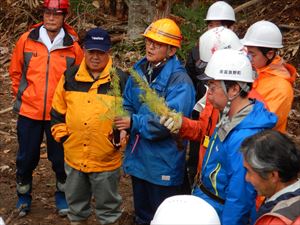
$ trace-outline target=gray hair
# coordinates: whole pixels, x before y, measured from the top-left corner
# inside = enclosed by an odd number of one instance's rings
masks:
[[[258,173],[262,178],[267,179],[269,173],[273,171],[277,171],[282,182],[288,182],[298,178],[298,174],[300,171],[300,151],[292,140],[284,134],[274,130],[265,130],[254,135],[244,140],[241,146],[241,152],[243,153],[244,159],[251,167],[254,171]]]

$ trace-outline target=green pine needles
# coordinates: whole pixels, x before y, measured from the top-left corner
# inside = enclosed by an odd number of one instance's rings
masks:
[[[161,116],[165,116],[172,117],[177,122],[182,115],[174,110],[170,109],[167,105],[164,98],[159,96],[158,95],[155,91],[155,90],[151,89],[146,81],[132,68],[129,71],[135,81],[138,85],[139,87],[144,93],[139,96],[141,100],[142,101],[147,105],[151,112],[152,112],[161,117]]]
[[[123,100],[121,91],[120,86],[120,78],[117,73],[116,68],[114,68],[112,67],[110,71],[111,78],[111,82],[110,86],[111,88],[109,92],[108,91],[108,95],[114,96],[115,98],[114,104],[112,108],[113,108],[115,116],[121,117],[124,116],[128,116],[128,112],[123,108]]]
[[[120,86],[120,79],[115,68],[112,67],[110,71],[111,82],[110,85],[110,89],[107,94],[114,97],[114,101],[108,102],[101,99],[101,96],[100,98],[104,105],[105,104],[107,106],[108,110],[105,114],[104,117],[110,120],[112,120],[116,117],[120,117],[127,116],[129,115],[127,111],[123,108],[123,100],[121,91]]]

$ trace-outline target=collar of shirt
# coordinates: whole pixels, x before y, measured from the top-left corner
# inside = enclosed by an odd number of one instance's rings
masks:
[[[276,193],[268,199],[267,198],[265,202],[270,202],[275,200],[282,195],[286,193],[295,191],[300,188],[300,180],[299,178],[296,182],[284,188]]]
[[[48,35],[47,31],[44,26],[42,26],[39,31],[39,35],[40,39],[46,46],[49,52],[52,48],[56,46],[62,45],[63,39],[65,35],[64,29],[62,27],[59,32],[52,42],[51,41]]]

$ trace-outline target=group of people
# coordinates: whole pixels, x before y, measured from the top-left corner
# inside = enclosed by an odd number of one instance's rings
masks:
[[[175,120],[173,115],[157,116],[141,97],[144,93],[132,76],[117,68],[117,73],[124,109],[128,112],[127,116],[106,117],[120,96],[111,95],[113,60],[111,56],[111,42],[108,32],[100,28],[94,28],[88,31],[80,48],[77,33],[64,21],[69,7],[69,0],[44,0],[43,21],[22,35],[14,49],[9,70],[15,100],[14,111],[18,113],[17,132],[19,145],[16,167],[17,207],[20,216],[26,216],[30,210],[32,198],[32,174],[39,161],[41,143],[46,134],[47,154],[56,175],[56,185],[55,200],[58,213],[62,216],[67,215],[72,225],[86,224],[92,212],[91,199],[95,200],[95,214],[101,224],[122,224],[121,197],[119,193],[119,183],[122,165],[125,174],[131,175],[134,209],[134,224],[246,224],[291,224],[300,220],[300,182],[298,178],[300,171],[300,152],[294,142],[285,135],[288,115],[293,101],[293,86],[296,76],[296,69],[277,54],[282,45],[282,35],[276,24],[266,21],[260,21],[250,26],[241,41],[234,32],[235,15],[231,6],[223,1],[216,1],[208,10],[206,18],[208,30],[199,38],[199,42],[189,55],[185,67],[175,54],[181,45],[182,35],[179,27],[173,20],[165,18],[152,22],[144,32],[146,55],[134,65],[133,69],[159,96],[164,98],[166,104],[175,114],[180,113],[179,119]],[[120,130],[121,141],[128,138],[123,160],[114,129]],[[186,210],[187,206],[191,206],[192,210]]]

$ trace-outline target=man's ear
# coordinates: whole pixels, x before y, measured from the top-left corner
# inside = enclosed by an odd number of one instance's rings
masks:
[[[241,88],[238,83],[237,83],[233,85],[228,89],[231,89],[231,93],[233,93],[231,95],[234,96],[239,95],[239,94],[241,90]],[[230,97],[232,96],[228,96]]]
[[[270,60],[274,58],[276,54],[276,51],[272,49],[273,50],[268,51],[266,55],[266,57]]]
[[[178,47],[170,46],[168,52],[168,56],[170,57],[176,54],[177,48]]]
[[[281,181],[281,179],[280,179],[278,171],[273,171],[269,173],[269,178],[272,183],[277,183]]]

